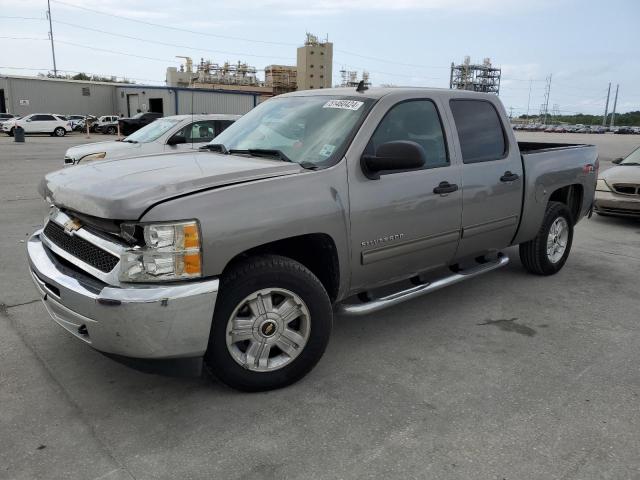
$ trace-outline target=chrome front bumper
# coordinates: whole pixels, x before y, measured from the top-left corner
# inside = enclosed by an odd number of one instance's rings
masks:
[[[26,242],[31,276],[49,314],[60,325],[76,337],[100,351],[128,357],[150,359],[163,359],[202,356],[206,351],[219,285],[219,279],[158,285],[130,285],[110,286],[63,264],[40,240],[40,229]]]

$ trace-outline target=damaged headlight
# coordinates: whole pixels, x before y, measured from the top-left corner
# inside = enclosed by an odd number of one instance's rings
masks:
[[[83,157],[78,160],[77,163],[81,163],[79,162],[86,163],[92,161],[103,159],[106,157],[106,152],[100,152],[98,153],[90,154]]]
[[[119,279],[124,282],[143,282],[170,281],[202,277],[202,261],[200,235],[200,230],[198,222],[194,220],[184,222],[149,224],[127,224],[122,229],[131,232],[141,228],[142,244],[126,250],[121,256]]]

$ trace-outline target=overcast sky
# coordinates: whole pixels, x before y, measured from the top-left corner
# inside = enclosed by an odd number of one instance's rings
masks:
[[[528,102],[532,113],[537,113],[544,98],[545,78],[552,73],[550,111],[555,104],[561,113],[603,113],[608,82],[621,84],[617,111],[640,110],[640,0],[528,0],[318,0],[309,3],[302,0],[225,1],[107,0],[88,2],[77,0],[51,1],[58,70],[125,76],[139,83],[164,84],[166,66],[179,66],[176,55],[191,56],[196,62],[202,57],[218,62],[242,60],[261,69],[270,63],[295,64],[295,48],[303,43],[306,31],[329,37],[334,44],[334,82],[338,82],[340,68],[369,70],[374,85],[383,84],[448,87],[450,62],[461,62],[466,54],[479,63],[486,56],[503,71],[501,97],[507,109],[512,107],[514,115],[526,112]],[[31,75],[52,69],[50,45],[47,40],[46,0],[0,0],[0,73]],[[163,28],[149,23],[173,27]],[[532,88],[529,102],[530,78]]]

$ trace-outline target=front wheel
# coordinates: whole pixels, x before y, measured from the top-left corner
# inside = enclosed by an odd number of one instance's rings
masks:
[[[562,269],[569,255],[572,244],[573,234],[573,221],[571,213],[565,204],[558,202],[549,202],[542,225],[536,237],[528,242],[520,244],[519,251],[521,261],[523,265],[529,272],[540,275],[552,275]]]
[[[245,391],[261,391],[279,388],[292,384],[308,373],[320,359],[329,340],[332,324],[332,306],[324,287],[315,275],[301,264],[288,258],[274,255],[267,255],[248,259],[223,276],[214,316],[205,362],[210,372],[231,387]]]
[[[66,130],[65,129],[61,127],[57,127],[53,132],[54,136],[61,137],[65,136],[66,132]]]

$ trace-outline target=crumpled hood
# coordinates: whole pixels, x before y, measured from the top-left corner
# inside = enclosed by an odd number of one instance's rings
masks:
[[[600,174],[600,178],[604,179],[608,184],[619,183],[640,184],[640,166],[636,165],[630,165],[628,166],[621,165],[617,166],[613,166]]]
[[[118,141],[104,141],[80,145],[72,147],[67,150],[65,155],[77,161],[87,155],[104,152],[107,154],[105,159],[116,158],[124,156],[135,156],[142,144]]]
[[[94,162],[49,173],[40,183],[39,192],[48,201],[59,207],[68,208],[84,214],[106,219],[125,220],[138,220],[151,205],[182,195],[206,189],[261,179],[299,173],[304,169],[298,164],[260,158],[218,154],[209,152],[186,152],[137,157],[124,160]]]

